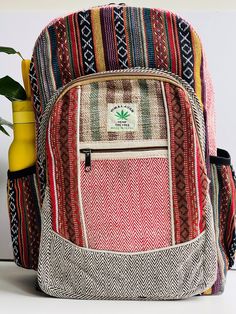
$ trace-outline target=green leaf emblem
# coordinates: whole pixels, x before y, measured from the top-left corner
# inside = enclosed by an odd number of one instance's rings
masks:
[[[127,120],[130,115],[127,110],[125,113],[123,109],[119,112],[116,112],[116,115],[115,115],[117,119],[126,120]]]

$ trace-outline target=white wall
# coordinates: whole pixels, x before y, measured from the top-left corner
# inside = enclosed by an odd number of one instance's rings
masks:
[[[235,121],[236,113],[236,102],[234,97],[235,85],[236,62],[235,58],[236,54],[236,42],[235,38],[236,28],[236,11],[232,11],[236,6],[236,1],[184,1],[178,0],[166,1],[133,1],[129,0],[126,4],[154,7],[157,2],[158,6],[174,10],[194,25],[200,36],[204,44],[215,89],[217,121],[217,134],[218,146],[227,149],[231,152],[234,163],[236,167],[236,143],[235,139],[236,125]],[[21,51],[25,58],[30,58],[35,40],[44,26],[53,18],[66,13],[79,9],[78,0],[64,1],[52,0],[30,1],[16,0],[6,1],[0,0],[0,46],[12,46]],[[10,242],[6,195],[7,150],[12,139],[0,134],[0,258],[10,258],[12,255]],[[15,56],[6,56],[0,53],[0,77],[7,74],[21,81],[20,72],[20,60]],[[8,101],[0,96],[0,115],[10,120],[11,118],[11,107]],[[108,3],[110,1],[101,1],[86,1],[86,7],[98,4]]]

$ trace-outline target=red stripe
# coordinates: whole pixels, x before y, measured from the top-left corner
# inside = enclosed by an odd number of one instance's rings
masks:
[[[164,21],[164,15],[163,11],[154,9],[151,9],[150,13],[151,17],[152,26],[153,40],[155,54],[156,66],[157,68],[162,69],[168,70],[169,61],[168,58],[167,38],[166,35]]]
[[[77,130],[80,126],[77,125],[77,114],[75,114],[78,110],[78,91],[75,87],[75,89],[70,90],[69,116],[68,125],[68,141],[69,151],[70,185],[71,202],[71,206],[75,236],[75,243],[80,246],[83,246],[82,225],[81,227],[80,216],[79,199],[78,194],[79,196],[78,185],[78,167],[77,144],[77,134],[80,134]]]
[[[24,179],[19,179],[17,180],[18,186],[18,198],[19,204],[18,208],[19,212],[18,213],[18,217],[20,217],[19,222],[20,237],[18,237],[22,240],[20,241],[21,243],[20,247],[22,248],[21,254],[22,258],[22,263],[26,268],[29,263],[28,256],[28,249],[29,249],[26,232],[27,227],[27,223],[25,219],[25,213],[24,194]]]
[[[177,73],[176,60],[176,51],[174,37],[175,36],[173,30],[172,20],[171,19],[173,14],[172,14],[169,12],[166,13],[166,18],[168,29],[168,36],[170,48],[171,61],[172,67],[172,71],[173,73]]]
[[[55,176],[56,184],[55,188],[57,191],[58,208],[59,210],[58,217],[59,231],[62,236],[67,237],[68,233],[66,223],[65,197],[65,184],[63,166],[63,162],[61,158],[60,143],[61,138],[60,133],[61,120],[63,101],[63,97],[57,104],[51,116],[51,132],[50,137],[52,153],[54,157]]]
[[[57,37],[57,57],[59,61],[58,64],[59,64],[62,81],[62,85],[64,85],[71,81],[72,77],[71,74],[71,70],[69,60],[70,60],[68,42],[66,31],[65,19],[63,18],[59,18],[61,19],[58,19],[54,26],[56,35]]]
[[[76,38],[76,23],[75,14],[71,14],[68,18],[70,30],[70,33],[69,33],[71,41],[71,46],[73,62],[73,66],[74,76],[75,78],[81,76],[78,60],[79,60]]]

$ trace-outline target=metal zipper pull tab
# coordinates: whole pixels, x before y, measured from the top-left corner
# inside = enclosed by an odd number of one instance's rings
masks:
[[[81,152],[85,154],[85,171],[87,172],[91,171],[91,151],[92,153],[91,149],[82,149]]]

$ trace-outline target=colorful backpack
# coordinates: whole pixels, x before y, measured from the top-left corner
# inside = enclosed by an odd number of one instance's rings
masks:
[[[33,53],[30,76],[36,121],[37,143],[37,166],[14,173],[9,173],[8,193],[13,247],[16,264],[20,266],[37,270],[38,282],[41,289],[49,295],[64,298],[97,299],[141,299],[156,300],[179,299],[201,294],[220,294],[224,289],[227,271],[232,267],[236,247],[235,224],[235,181],[229,155],[226,151],[216,148],[213,91],[201,42],[191,25],[180,17],[170,12],[157,9],[129,7],[122,4],[97,7],[53,20],[42,32],[36,42]]]

